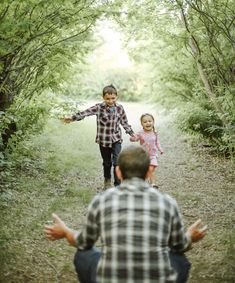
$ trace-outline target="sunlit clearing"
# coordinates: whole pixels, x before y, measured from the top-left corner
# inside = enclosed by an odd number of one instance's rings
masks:
[[[95,34],[103,42],[99,48],[95,50],[95,52],[91,54],[90,60],[92,63],[96,62],[100,67],[104,69],[111,68],[128,68],[132,67],[132,63],[129,58],[127,52],[123,47],[122,37],[120,31],[119,33],[115,25],[115,24],[107,20],[99,22],[96,28]]]

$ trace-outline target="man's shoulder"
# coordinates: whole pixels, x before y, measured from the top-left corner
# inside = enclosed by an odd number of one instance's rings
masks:
[[[89,206],[95,208],[99,207],[101,203],[105,202],[108,198],[111,198],[114,193],[113,190],[114,192],[116,188],[112,188],[102,191],[98,192],[92,199]]]
[[[100,199],[98,200],[103,199],[109,197],[113,195],[118,191],[117,187],[112,187],[103,191],[100,191],[95,197],[95,199]]]
[[[170,195],[166,193],[162,192],[161,193],[162,197],[166,203],[167,203],[171,206],[175,206],[173,207],[177,206],[177,202],[176,202],[175,198],[174,198]]]

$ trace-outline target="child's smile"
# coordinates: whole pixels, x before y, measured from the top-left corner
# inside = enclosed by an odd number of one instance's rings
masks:
[[[103,99],[105,102],[107,106],[111,107],[115,105],[117,99],[117,95],[116,94],[112,94],[106,93],[103,97]]]
[[[147,131],[152,131],[154,126],[154,122],[151,116],[147,116],[147,115],[143,117],[141,123],[143,127],[144,130]]]

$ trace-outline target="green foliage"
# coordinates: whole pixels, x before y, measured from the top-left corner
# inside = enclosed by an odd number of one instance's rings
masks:
[[[94,99],[100,99],[102,96],[102,90],[105,85],[113,84],[117,89],[119,98],[123,101],[135,101],[140,100],[142,95],[141,91],[138,87],[138,80],[139,76],[135,71],[122,69],[108,69],[103,72],[99,72],[93,73],[93,71],[88,73],[90,75],[84,76],[84,80],[82,85],[80,85],[80,89],[83,93],[83,97]]]
[[[0,109],[3,113],[0,118],[0,129],[3,134],[15,123],[17,127],[16,135],[9,140],[10,148],[20,139],[41,128],[52,106],[55,116],[57,105],[61,109],[61,103],[56,101],[56,108],[47,96],[48,92],[77,98],[75,104],[79,105],[78,97],[99,98],[104,85],[112,83],[117,87],[121,100],[151,100],[171,108],[187,106],[191,103],[203,112],[203,121],[199,120],[200,127],[190,127],[195,121],[188,123],[189,129],[199,131],[205,136],[213,136],[214,142],[225,149],[229,143],[230,152],[234,134],[234,111],[235,107],[234,92],[235,87],[234,74],[234,0],[198,1],[120,1],[99,1],[94,3],[87,0],[73,2],[69,0],[49,1],[2,1],[0,7],[1,22],[0,33]],[[112,25],[113,31],[122,29],[126,37],[120,39],[129,50],[132,64],[123,66],[117,70],[112,63],[119,61],[113,47],[113,54],[105,60],[100,55],[106,51],[100,47],[106,44],[116,46],[110,32],[106,43],[102,38],[92,37],[92,32],[97,33],[96,23],[98,19],[102,19],[98,24],[99,28],[107,28],[109,24],[107,18],[113,18],[120,26]],[[74,104],[65,102],[63,109],[75,109]],[[192,120],[201,118],[197,114]],[[87,55],[96,50],[91,56]]]
[[[235,153],[235,131],[234,124],[228,125],[224,127],[216,112],[213,110],[209,104],[205,105],[201,104],[201,105],[191,102],[189,102],[178,110],[177,120],[176,123],[180,129],[193,135],[197,134],[200,137],[199,140],[205,140],[219,152],[229,156],[233,157]]]
[[[234,1],[221,0],[211,1],[143,1],[139,2],[128,0],[125,6],[126,11],[118,21],[123,22],[122,26],[127,35],[126,39],[132,58],[143,65],[147,65],[148,75],[145,92],[152,94],[153,101],[161,103],[169,108],[178,108],[185,113],[182,128],[201,133],[203,137],[211,138],[215,147],[221,151],[234,155],[234,113],[235,107],[234,90],[235,86],[234,73],[234,10],[235,6]],[[199,116],[196,110],[192,110],[192,105],[200,114]]]
[[[91,29],[94,24],[105,8],[106,4],[95,5],[88,1],[41,1],[32,0],[28,1],[5,1],[1,3],[0,8],[1,16],[0,39],[0,111],[4,112],[5,120],[1,127],[1,134],[5,131],[9,124],[6,120],[10,119],[16,123],[17,131],[15,141],[29,133],[41,127],[42,116],[46,119],[47,113],[51,105],[49,100],[43,98],[49,91],[57,93],[63,88],[62,82],[67,79],[72,66],[71,62],[75,59],[79,61],[92,50],[91,37]]]
[[[50,109],[53,101],[49,101],[48,97],[45,95],[39,98],[35,98],[27,101],[25,100],[21,101],[21,97],[17,97],[16,103],[11,106],[6,113],[2,116],[1,131],[2,132],[9,128],[12,123],[16,124],[16,128],[14,132],[10,132],[7,142],[7,147],[6,149],[13,151],[16,145],[19,141],[28,137],[32,134],[34,134],[41,131],[44,125],[45,124],[50,113]],[[20,106],[20,112],[19,108]]]
[[[11,187],[15,180],[13,173],[14,168],[15,170],[14,162],[7,160],[7,159],[4,154],[0,152],[0,195],[2,195],[3,193],[2,200],[4,202],[9,199],[10,199],[11,193],[9,192],[8,194],[8,191]]]
[[[204,137],[209,138],[221,138],[222,134],[223,134],[222,125],[221,121],[214,111],[210,109],[206,109],[199,105],[189,102],[181,110],[178,117],[178,123],[180,128],[186,131],[196,132],[201,133]]]
[[[63,92],[73,98],[81,97],[90,99],[100,99],[102,96],[102,90],[105,85],[113,84],[117,88],[119,96],[122,101],[135,101],[141,99],[142,95],[142,91],[145,78],[143,74],[143,69],[139,68],[139,66],[129,60],[122,48],[124,44],[117,25],[116,25],[111,21],[107,19],[99,20],[94,30],[94,40],[96,41],[91,43],[96,47],[92,54],[88,55],[82,63],[82,67],[83,71],[81,71],[81,63],[77,64],[73,63],[74,75],[67,80],[63,85],[64,87]]]

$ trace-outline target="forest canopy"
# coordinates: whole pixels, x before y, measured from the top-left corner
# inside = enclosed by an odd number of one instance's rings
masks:
[[[85,0],[81,1],[39,1],[33,0],[9,1],[3,0],[0,5],[0,129],[1,133],[0,146],[3,160],[10,147],[12,149],[18,141],[27,138],[30,134],[41,131],[49,115],[60,97],[68,97],[77,100],[84,98],[98,98],[103,85],[107,82],[114,82],[120,92],[121,98],[132,101],[149,99],[170,109],[178,109],[178,124],[183,130],[198,134],[211,145],[224,154],[234,156],[235,89],[234,36],[235,5],[233,0],[161,1],[89,1]],[[106,62],[98,62],[99,52],[94,55],[103,43],[97,36],[97,26],[100,30],[109,24],[122,36],[121,40],[127,50],[132,66],[116,68],[112,67],[112,59]],[[68,111],[76,110],[65,102],[63,106]],[[110,34],[109,45],[115,44]]]

